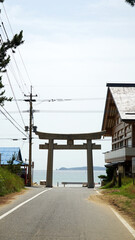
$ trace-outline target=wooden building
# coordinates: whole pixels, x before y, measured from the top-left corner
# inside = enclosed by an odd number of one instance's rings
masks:
[[[121,164],[124,168],[124,173],[127,175],[131,175],[132,167],[132,157],[135,157],[135,84],[125,83],[108,83],[107,86],[108,87],[105,107],[102,128],[102,130],[106,130],[106,132],[105,136],[111,137],[112,139],[112,150],[108,152],[105,153],[105,162],[109,164],[108,165],[112,166],[112,165],[116,167],[117,169]]]

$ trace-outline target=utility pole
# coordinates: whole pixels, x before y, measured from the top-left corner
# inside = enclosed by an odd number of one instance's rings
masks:
[[[26,95],[24,96],[29,97],[29,99],[25,99],[25,101],[30,103],[29,116],[29,127],[26,126],[25,129],[27,132],[29,129],[29,157],[28,172],[28,186],[32,186],[31,168],[32,164],[32,131],[33,123],[32,125],[33,113],[33,108],[32,103],[36,101],[37,100],[33,99],[33,97],[37,97],[37,95],[32,95],[32,87],[31,85],[30,94],[31,95]]]

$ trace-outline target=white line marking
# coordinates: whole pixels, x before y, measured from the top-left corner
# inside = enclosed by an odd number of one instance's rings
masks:
[[[135,239],[135,231],[127,222],[120,214],[111,207],[110,207],[113,212],[117,217],[123,224],[133,236]],[[98,194],[102,195],[102,193],[101,193],[97,190],[95,189]]]
[[[52,188],[50,189],[48,189],[41,192],[29,199],[23,202],[12,209],[0,216],[0,220],[7,216],[22,206],[36,198],[40,195],[50,190],[52,190]]]
[[[102,195],[98,190],[97,191],[95,187],[94,190],[95,190],[97,194]]]
[[[110,206],[111,209],[117,217],[123,224],[133,236],[135,239],[135,230],[129,225],[125,219],[121,216],[111,207]]]

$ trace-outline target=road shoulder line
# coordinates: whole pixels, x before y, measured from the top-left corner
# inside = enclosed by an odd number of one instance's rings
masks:
[[[111,207],[110,207],[113,212],[122,223],[128,230],[132,235],[135,239],[135,231],[127,222],[120,214]]]
[[[27,200],[18,205],[7,212],[0,216],[0,220],[1,220],[10,214],[15,211],[22,206],[36,198],[42,194],[50,190],[52,190],[52,188],[48,189],[47,189],[39,193]]]
[[[111,207],[110,207],[113,212],[121,222],[128,230],[132,235],[135,239],[135,231],[128,223],[116,210]],[[101,193],[97,190],[95,189],[97,193],[101,195]]]

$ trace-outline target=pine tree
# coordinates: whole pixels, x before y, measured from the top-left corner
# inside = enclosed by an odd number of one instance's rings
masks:
[[[126,0],[126,2],[130,4],[132,7],[135,6],[135,0]]]
[[[22,40],[23,36],[23,32],[22,30],[19,34],[15,34],[15,35],[12,40],[7,40],[6,42],[2,42],[1,44],[0,51],[0,73],[3,73],[7,71],[6,68],[10,61],[10,55],[8,54],[8,50],[11,49],[14,55],[15,51],[15,49],[25,41]],[[5,95],[5,90],[3,90],[4,88],[4,86],[2,82],[2,74],[0,77],[0,104],[1,106],[4,105],[4,101],[11,101],[11,98],[7,98]]]

